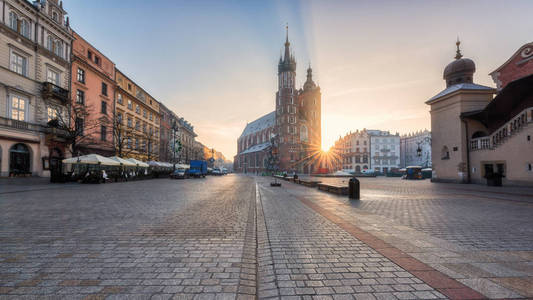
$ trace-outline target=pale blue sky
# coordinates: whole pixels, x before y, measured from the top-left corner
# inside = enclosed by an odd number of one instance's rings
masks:
[[[462,41],[463,54],[476,62],[477,70],[475,78],[476,83],[494,86],[488,73],[500,65],[522,45],[533,40],[533,1],[220,1],[64,0],[64,7],[69,13],[72,27],[116,63],[118,67],[160,101],[193,124],[201,142],[222,151],[231,160],[236,151],[236,140],[246,123],[273,110],[277,80],[277,62],[284,39],[284,24],[289,22],[289,35],[298,64],[297,73],[298,86],[304,83],[307,64],[311,60],[316,80],[323,89],[323,144],[329,146],[340,135],[352,130],[366,128],[387,129],[403,133],[430,127],[428,109],[424,102],[445,87],[441,71],[455,56],[455,39],[459,35]]]

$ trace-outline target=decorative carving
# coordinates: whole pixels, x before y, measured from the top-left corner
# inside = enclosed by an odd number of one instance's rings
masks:
[[[527,47],[521,51],[521,57],[523,58],[527,58],[533,56],[533,47]]]

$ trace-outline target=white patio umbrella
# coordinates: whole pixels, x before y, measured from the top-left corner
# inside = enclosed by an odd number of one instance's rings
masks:
[[[121,158],[117,156],[112,156],[114,157],[110,157],[110,159],[117,161],[120,163],[121,163],[121,165],[129,167],[136,167],[137,165],[137,164],[125,159]]]
[[[147,168],[150,166],[144,162],[137,160],[133,158],[128,158],[130,159],[126,159],[129,161],[135,164],[136,164],[136,166],[140,167]]]
[[[109,166],[120,166],[120,163],[118,161],[96,154],[88,154],[90,155],[86,155],[77,157],[68,158],[61,161],[65,164],[91,164]]]

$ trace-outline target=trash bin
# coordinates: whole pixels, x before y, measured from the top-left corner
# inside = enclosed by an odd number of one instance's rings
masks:
[[[360,199],[360,183],[358,179],[354,177],[352,177],[349,181],[349,187],[348,192],[350,200],[351,199]]]

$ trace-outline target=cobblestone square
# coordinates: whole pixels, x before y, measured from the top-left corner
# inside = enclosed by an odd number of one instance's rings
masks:
[[[356,201],[287,182],[280,188],[269,187],[270,178],[238,175],[191,180],[159,179],[99,185],[51,184],[35,182],[28,186],[0,180],[0,298],[5,299],[252,299],[256,298],[309,299],[433,299],[522,298],[533,297],[533,244],[533,206],[528,189],[491,191],[481,186],[445,185],[380,178],[362,180],[362,200]]]

